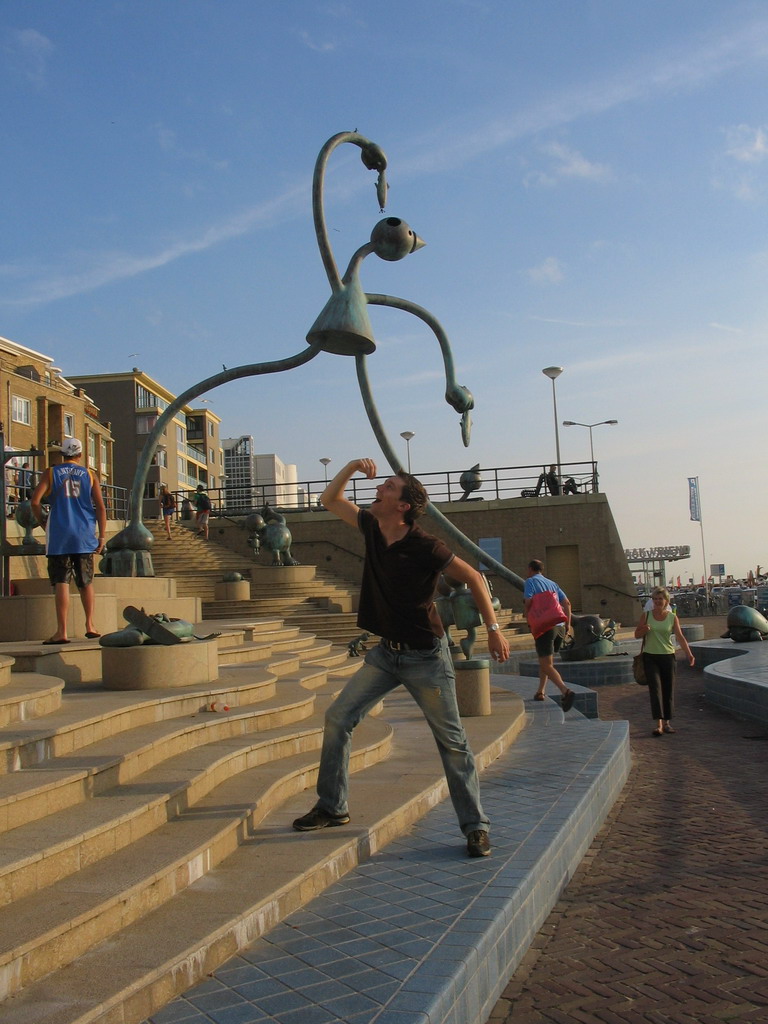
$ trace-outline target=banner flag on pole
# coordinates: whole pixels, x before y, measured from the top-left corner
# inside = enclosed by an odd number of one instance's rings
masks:
[[[688,478],[689,490],[689,499],[690,517],[691,521],[696,521],[701,522],[701,512],[699,499],[698,482],[698,477]]]

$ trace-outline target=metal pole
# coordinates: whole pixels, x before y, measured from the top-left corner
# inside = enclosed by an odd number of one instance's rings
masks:
[[[561,460],[558,419],[556,399],[556,390],[555,379],[553,376],[552,380],[553,400],[555,430],[557,469],[557,476],[558,484],[561,485]]]

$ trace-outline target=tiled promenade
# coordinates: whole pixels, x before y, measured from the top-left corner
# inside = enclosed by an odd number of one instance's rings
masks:
[[[599,689],[600,722],[565,721],[553,703],[531,709],[537,717],[511,751],[483,774],[484,798],[494,822],[494,856],[477,862],[465,859],[449,805],[441,805],[403,838],[354,871],[205,982],[152,1017],[154,1024],[325,1024],[342,1021],[384,1024],[427,1024],[448,1018],[458,1024],[486,1018],[493,1024],[640,1024],[710,1024],[768,1021],[768,730],[736,719],[704,703],[702,674],[679,666],[676,735],[652,738],[647,692],[633,683]],[[555,899],[569,875],[558,860],[593,809],[583,803],[597,776],[617,776],[605,767],[615,752],[624,721],[629,722],[634,767],[622,794],[550,915],[536,924],[538,933],[511,981],[493,974],[494,955],[511,957],[509,919],[535,915],[535,891],[553,887]],[[707,635],[719,635],[723,624],[711,619]],[[468,975],[480,975],[480,985],[464,986]],[[540,809],[526,811],[526,797]]]
[[[523,695],[532,721],[510,749],[483,772],[483,802],[492,820],[493,856],[469,860],[449,802],[441,803],[409,831],[288,918],[201,984],[153,1015],[153,1024],[338,1024],[428,1024],[437,1020],[457,1024],[482,1021],[489,1016],[514,964],[518,963],[560,892],[572,876],[625,781],[629,767],[626,723],[589,721],[573,710],[566,719],[556,702],[533,702],[536,680],[509,679],[509,685]],[[266,827],[290,828],[291,819],[308,808],[305,794],[267,819]],[[295,842],[317,843],[318,835],[295,836]]]
[[[634,684],[599,691],[601,719],[628,719],[634,767],[622,795],[586,857],[491,1014],[491,1024],[731,1024],[768,1021],[768,729],[733,717],[705,703],[702,673],[679,666],[676,735],[652,738],[647,692]],[[704,622],[711,637],[723,632],[724,620]],[[757,644],[764,659],[768,676],[768,644]]]

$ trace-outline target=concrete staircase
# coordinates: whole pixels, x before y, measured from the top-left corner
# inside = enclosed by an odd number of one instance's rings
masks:
[[[206,541],[175,523],[171,525],[173,539],[169,541],[160,527],[156,528],[152,554],[156,576],[174,576],[179,597],[198,597],[202,599],[203,618],[232,621],[279,615],[285,622],[339,645],[345,645],[360,635],[355,613],[356,589],[350,583],[319,567],[315,567],[313,580],[306,582],[281,582],[277,589],[271,567],[247,560],[212,540]],[[251,580],[251,601],[216,601],[215,586],[229,572],[238,572]],[[512,647],[531,646],[530,635],[523,616],[503,609],[498,616]],[[477,647],[484,648],[488,636],[481,626],[477,632]]]
[[[0,646],[0,941],[0,1019],[6,1024],[128,1024],[139,1022],[250,943],[408,827],[446,794],[437,752],[425,751],[423,718],[408,697],[396,696],[356,730],[352,764],[355,825],[307,837],[291,832],[286,800],[311,806],[325,707],[359,665],[345,650],[274,618],[237,624],[205,623],[206,631],[218,627],[219,678],[204,686],[113,692],[94,682],[64,682],[55,676],[59,651],[33,642]],[[480,766],[491,763],[511,743],[525,722],[520,698],[500,692],[492,716],[466,722]],[[83,640],[66,646],[69,664],[96,656],[99,645]],[[20,671],[3,649],[24,647],[22,662],[39,671]],[[209,711],[214,701],[230,710]]]

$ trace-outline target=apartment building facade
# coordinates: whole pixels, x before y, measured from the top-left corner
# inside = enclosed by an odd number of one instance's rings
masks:
[[[220,418],[209,409],[184,406],[166,427],[154,454],[148,475],[144,498],[143,518],[156,518],[160,515],[159,492],[161,484],[183,496],[192,493],[200,483],[213,492],[224,485],[224,457],[219,438]],[[148,436],[160,416],[176,398],[172,392],[135,366],[130,372],[94,375],[79,375],[71,380],[89,392],[110,419],[115,443],[115,478],[119,485],[130,489]]]
[[[4,486],[8,496],[17,499],[19,475],[23,463],[28,462],[35,479],[47,466],[62,461],[59,446],[64,437],[77,437],[83,445],[84,458],[83,463],[96,472],[107,496],[108,510],[119,516],[121,511],[112,500],[112,487],[114,483],[114,442],[108,418],[80,384],[63,376],[62,370],[54,364],[53,357],[36,351],[5,338],[0,338],[0,418],[7,461],[4,476]],[[34,448],[44,453],[37,458],[13,455],[14,451],[28,451]]]
[[[267,502],[274,507],[298,507],[297,467],[293,464],[286,464],[274,454],[257,454],[253,435],[244,435],[238,438],[223,438],[224,464],[226,476],[226,506],[228,511],[245,513]]]

